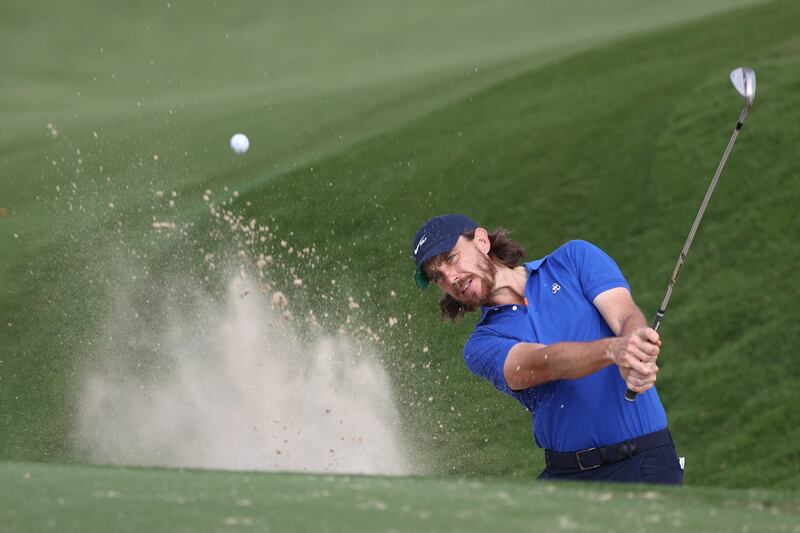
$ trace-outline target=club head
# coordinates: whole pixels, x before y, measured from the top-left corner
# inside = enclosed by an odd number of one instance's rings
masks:
[[[730,76],[731,81],[739,94],[743,96],[749,108],[752,104],[754,99],[756,87],[756,76],[754,71],[748,67],[740,67],[731,71]]]

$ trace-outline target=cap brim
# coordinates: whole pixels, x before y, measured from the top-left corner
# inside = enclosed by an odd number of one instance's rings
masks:
[[[419,289],[423,290],[427,288],[430,282],[430,281],[424,273],[422,265],[416,269],[415,276],[415,282]]]

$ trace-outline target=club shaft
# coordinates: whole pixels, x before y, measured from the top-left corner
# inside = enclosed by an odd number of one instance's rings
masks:
[[[665,312],[680,270],[685,260],[715,188],[731,151],[740,131],[747,113],[747,107],[742,112],[742,113],[729,141],[696,216],[690,230],[673,272],[660,307],[653,322],[653,328],[657,330]]]
[[[652,328],[658,331],[664,316],[674,287],[679,273],[683,265],[694,238],[723,169],[748,113],[749,106],[745,106],[729,141],[692,225],[668,284],[666,290],[663,300],[653,320]],[[631,402],[635,400],[637,393],[628,389],[625,395],[625,399]]]

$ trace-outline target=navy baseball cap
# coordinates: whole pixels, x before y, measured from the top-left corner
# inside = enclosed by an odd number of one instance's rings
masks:
[[[415,280],[418,287],[423,290],[431,283],[423,269],[424,264],[433,257],[451,250],[456,244],[460,235],[465,232],[473,230],[478,227],[477,223],[465,216],[457,214],[447,214],[431,218],[420,227],[412,242],[412,256],[416,265]]]

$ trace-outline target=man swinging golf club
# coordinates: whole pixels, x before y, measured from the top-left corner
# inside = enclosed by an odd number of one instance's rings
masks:
[[[516,399],[532,413],[534,438],[545,451],[546,467],[539,478],[681,484],[683,473],[667,426],[666,415],[654,386],[661,341],[632,299],[627,282],[613,260],[596,246],[584,241],[570,241],[539,260],[520,264],[524,251],[502,228],[491,233],[463,215],[449,214],[432,218],[420,227],[411,245],[416,267],[416,284],[423,289],[432,281],[443,291],[440,306],[443,316],[455,320],[482,305],[482,315],[464,348],[464,362],[473,373],[491,382],[500,391]],[[640,395],[635,403],[624,400],[626,388]]]
[[[658,332],[678,275],[731,150],[752,105],[756,88],[756,74],[750,67],[740,67],[730,72],[730,81],[746,102],[682,249],[651,328],[631,297],[629,286],[614,261],[597,247],[584,241],[570,241],[541,259],[520,265],[524,252],[501,228],[490,234],[467,217],[452,214],[434,217],[421,226],[412,242],[412,256],[416,265],[416,284],[423,290],[432,280],[444,292],[440,304],[442,315],[455,320],[482,305],[482,316],[464,348],[464,362],[473,373],[490,381],[500,391],[517,399],[532,413],[534,438],[545,451],[546,467],[540,479],[575,479],[682,484],[684,474],[666,424],[666,415],[655,388],[660,341]]]

